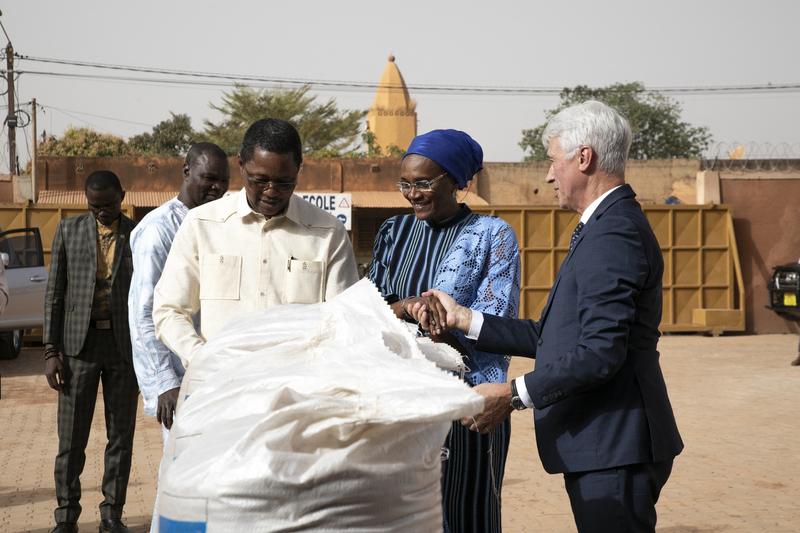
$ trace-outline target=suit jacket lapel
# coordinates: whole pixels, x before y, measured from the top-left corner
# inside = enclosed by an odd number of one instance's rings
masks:
[[[624,184],[618,189],[611,193],[601,202],[584,227],[573,246],[559,268],[559,271],[549,294],[548,299],[541,315],[540,322],[543,325],[551,307],[554,297],[556,291],[561,278],[561,273],[584,238],[587,234],[592,222],[602,215],[609,207],[621,199],[636,196],[629,184]]]
[[[112,268],[111,284],[113,287],[114,280],[118,271],[127,238],[127,234],[125,220],[121,214],[117,230],[117,235]]]
[[[629,184],[624,184],[616,190],[609,194],[609,196],[605,198],[597,208],[591,217],[590,222],[600,217],[613,205],[618,201],[627,198],[635,198],[636,194]]]
[[[570,260],[572,255],[582,240],[587,231],[587,227],[584,228],[573,246],[559,268],[556,278],[549,294],[548,299],[541,315],[540,322],[543,324],[550,309],[559,283],[561,279],[561,274],[567,264]]]
[[[91,214],[88,214],[84,224],[86,244],[88,247],[89,266],[91,270],[91,280],[94,281],[97,269],[97,235],[96,222],[94,218]]]
[[[543,326],[550,309],[554,296],[561,278],[561,269],[559,269],[559,272],[548,296],[548,299],[544,308],[543,309],[540,320],[540,325]]]
[[[588,227],[588,223],[583,229],[577,239],[573,247],[568,252],[568,254],[560,266],[555,280],[548,296],[548,299],[541,315],[540,322],[543,324],[552,304],[556,290],[561,279],[561,274],[567,264],[570,260],[572,255],[586,234]]]

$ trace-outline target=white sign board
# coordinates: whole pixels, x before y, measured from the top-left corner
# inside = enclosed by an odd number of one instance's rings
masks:
[[[313,205],[329,213],[341,221],[344,225],[346,230],[351,231],[352,207],[352,200],[351,193],[298,192],[294,193]]]

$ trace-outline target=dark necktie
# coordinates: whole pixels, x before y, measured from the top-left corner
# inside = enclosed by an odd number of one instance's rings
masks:
[[[584,223],[583,222],[579,222],[577,226],[575,228],[572,234],[569,246],[569,247],[570,252],[573,248],[581,232],[584,227]]]

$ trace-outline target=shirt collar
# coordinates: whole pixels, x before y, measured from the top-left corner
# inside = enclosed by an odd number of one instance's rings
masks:
[[[178,196],[177,196],[170,200],[171,208],[175,210],[180,212],[185,215],[189,211],[189,207],[180,200]]]
[[[452,226],[459,223],[472,213],[471,209],[467,205],[462,203],[463,204],[459,204],[459,208],[455,215],[445,220],[438,223],[428,220],[424,222],[433,229],[439,229]]]
[[[95,219],[97,231],[98,235],[107,235],[117,233],[119,226],[120,219],[118,217],[110,226],[106,226],[101,223],[96,219]]]
[[[252,209],[249,205],[246,194],[246,190],[243,188],[238,192],[239,196],[236,205],[236,214],[242,218],[249,216],[253,216],[257,218],[266,219],[263,215]],[[270,218],[270,220],[284,217],[297,223],[302,224],[302,222],[297,202],[304,201],[293,193],[289,201],[287,208],[283,213]]]
[[[587,224],[593,214],[605,198],[611,194],[615,190],[623,186],[624,185],[619,185],[607,191],[593,201],[584,211],[580,218],[580,223]]]

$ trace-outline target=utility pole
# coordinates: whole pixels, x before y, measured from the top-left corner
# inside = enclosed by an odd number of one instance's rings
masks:
[[[9,150],[9,172],[12,176],[17,174],[16,169],[16,138],[15,131],[17,123],[14,91],[13,54],[14,54],[13,47],[10,41],[5,49],[7,66],[8,100],[8,112],[7,119]]]
[[[37,203],[37,164],[38,160],[37,117],[37,105],[36,98],[32,98],[32,124],[33,142],[32,165],[31,176],[32,198],[33,205]]]

